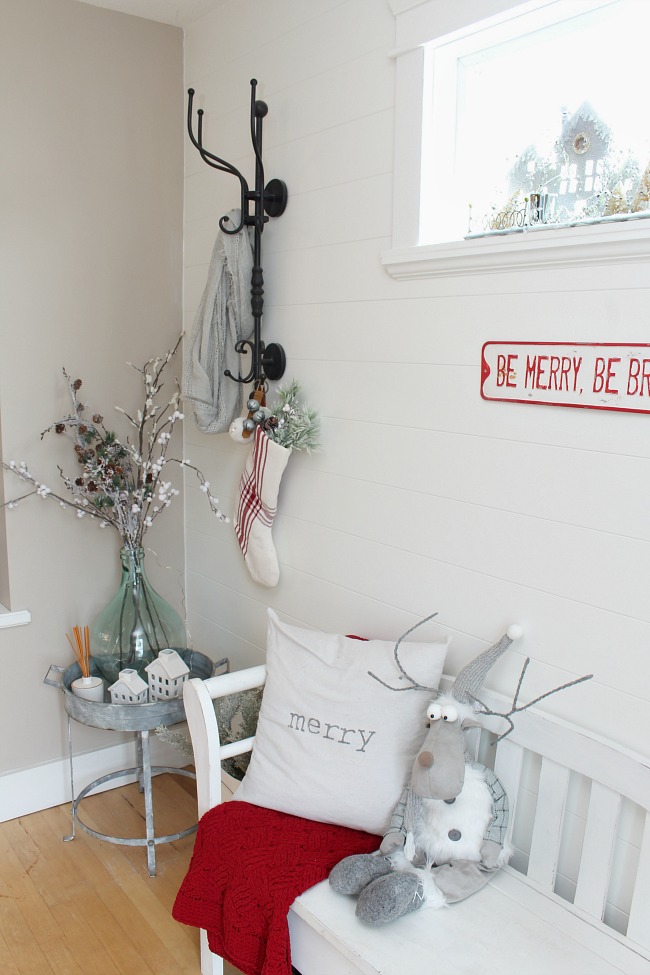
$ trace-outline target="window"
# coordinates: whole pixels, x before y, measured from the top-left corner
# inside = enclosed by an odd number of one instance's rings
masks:
[[[472,6],[495,15],[474,24],[461,22],[468,5],[446,0],[415,5],[409,0],[391,0],[403,11],[397,14],[397,76],[394,247],[383,259],[391,273],[420,274],[412,262],[427,257],[472,257],[481,253],[476,238],[517,235],[520,241],[499,248],[502,257],[532,245],[523,242],[524,231],[541,231],[547,242],[534,244],[538,254],[564,240],[577,245],[624,245],[620,257],[640,248],[639,240],[650,235],[650,200],[650,128],[643,115],[645,43],[650,25],[650,4],[629,0],[541,0],[516,5],[490,0]],[[417,249],[418,253],[403,254],[402,248]],[[482,254],[497,253],[484,244]]]
[[[649,128],[644,116],[643,97],[650,4],[626,0],[578,4],[564,0],[454,41],[438,40],[427,45],[424,85],[432,89],[430,118],[424,117],[420,243],[463,237],[468,230],[478,233],[520,229],[524,226],[564,224],[633,212],[648,212],[650,193],[642,178],[650,156]],[[449,146],[449,152],[441,152],[441,142]],[[455,112],[446,104],[455,101]]]

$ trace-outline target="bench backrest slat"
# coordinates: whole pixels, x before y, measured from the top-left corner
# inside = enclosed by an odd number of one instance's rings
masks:
[[[553,891],[555,884],[569,780],[569,770],[553,761],[543,758],[541,767],[536,812],[532,837],[528,872],[528,876],[544,889]]]
[[[499,743],[494,765],[494,771],[501,781],[508,796],[510,815],[508,833],[508,840],[512,839],[513,828],[516,816],[516,810],[520,784],[522,775],[523,763],[525,751],[518,743],[505,739]]]
[[[601,922],[604,916],[616,838],[616,832],[621,803],[621,795],[596,782],[592,782],[588,814],[583,843],[581,861],[574,902],[576,906]]]
[[[627,936],[633,941],[650,951],[650,813],[646,812],[645,824],[636,878],[627,931]]]

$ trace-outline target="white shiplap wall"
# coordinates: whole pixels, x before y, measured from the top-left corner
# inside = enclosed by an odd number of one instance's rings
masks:
[[[392,639],[435,609],[439,619],[421,631],[421,638],[448,631],[453,637],[447,670],[454,672],[516,619],[525,626],[525,639],[493,671],[489,684],[506,693],[513,689],[524,654],[533,658],[523,694],[531,697],[588,671],[595,680],[546,702],[545,707],[638,749],[648,750],[643,729],[650,723],[649,544],[650,416],[484,402],[479,395],[481,346],[486,340],[649,341],[649,265],[530,271],[422,281],[395,282],[380,265],[380,253],[391,245],[394,78],[394,20],[386,0],[229,0],[186,31],[186,87],[193,86],[205,114],[206,146],[253,175],[248,133],[249,79],[259,79],[258,95],[270,104],[264,132],[266,176],[285,179],[291,196],[285,215],[267,225],[263,241],[266,341],[281,341],[288,356],[287,380],[295,376],[322,417],[322,450],[292,457],[283,480],[274,537],[281,564],[281,584],[267,591],[250,580],[231,528],[214,522],[191,481],[187,498],[187,602],[194,645],[241,667],[263,658],[267,606],[305,625]],[[186,157],[185,328],[189,331],[202,290],[219,217],[238,202],[236,181],[205,166],[188,144]],[[203,469],[231,512],[246,451],[225,436],[200,436],[187,409],[186,454]]]

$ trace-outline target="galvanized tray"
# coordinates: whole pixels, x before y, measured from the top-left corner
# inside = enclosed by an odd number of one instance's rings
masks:
[[[133,705],[112,704],[105,680],[105,702],[88,701],[77,696],[71,690],[71,683],[82,675],[78,662],[65,668],[52,664],[43,682],[63,690],[66,712],[76,721],[99,729],[126,731],[148,731],[160,726],[172,725],[186,719],[182,697],[170,700]],[[228,665],[227,658],[214,662],[206,655],[194,650],[182,649],[178,652],[190,670],[190,678],[208,679],[217,670]],[[92,656],[89,663],[91,676],[102,676]]]

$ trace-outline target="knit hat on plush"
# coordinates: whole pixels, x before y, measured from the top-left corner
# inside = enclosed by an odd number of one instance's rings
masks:
[[[474,704],[474,698],[480,690],[490,669],[515,640],[522,636],[522,628],[517,624],[512,624],[501,639],[465,666],[461,671],[456,679],[451,692],[453,697],[462,704]]]

